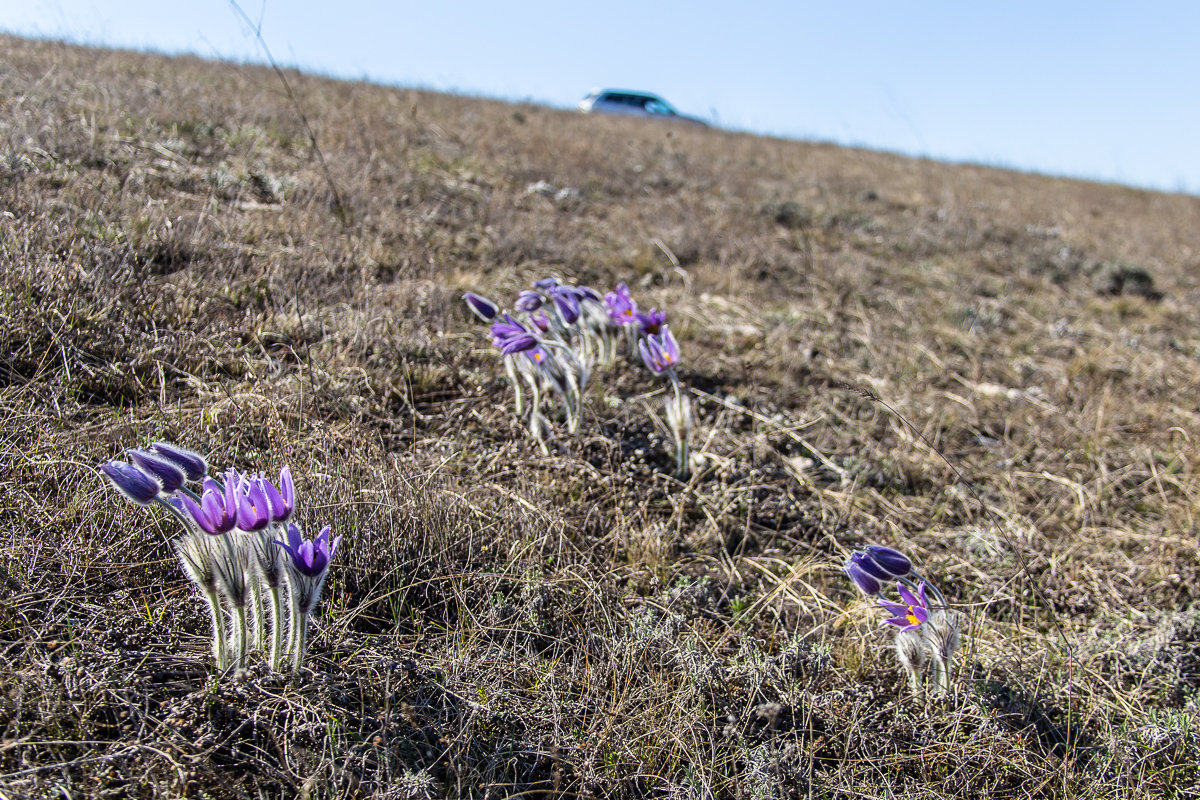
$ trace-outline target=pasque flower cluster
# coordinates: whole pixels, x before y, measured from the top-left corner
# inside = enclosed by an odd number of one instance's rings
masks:
[[[942,594],[933,583],[919,574],[908,557],[894,549],[873,544],[849,555],[842,569],[859,589],[869,596],[878,597],[877,603],[891,616],[884,622],[896,629],[895,654],[908,675],[914,692],[919,691],[927,663],[934,662],[934,686],[940,694],[949,691],[953,659],[961,643],[962,616],[948,607]],[[885,586],[895,580],[899,602],[886,599],[881,596]]]
[[[100,465],[99,470],[122,495],[139,506],[159,505],[179,521],[184,529],[172,542],[184,571],[206,602],[212,620],[214,661],[219,672],[246,667],[250,653],[260,649],[273,670],[283,669],[285,658],[292,671],[299,671],[306,651],[307,627],[341,538],[331,539],[328,525],[312,540],[306,540],[292,517],[296,504],[294,483],[288,466],[283,466],[276,483],[261,474],[230,470],[211,475],[206,459],[190,450],[160,441],[147,448],[127,451],[128,461],[114,460]]]
[[[560,402],[568,433],[575,434],[580,423],[583,396],[594,369],[613,367],[623,339],[633,360],[639,357],[648,370],[670,382],[673,391],[666,404],[667,421],[675,439],[679,475],[687,475],[688,445],[692,423],[690,404],[675,370],[680,361],[680,350],[668,326],[665,313],[655,308],[641,312],[624,282],[603,297],[591,287],[562,284],[555,278],[544,278],[518,294],[510,311],[471,291],[462,296],[470,311],[489,325],[493,343],[502,356],[513,389],[516,414],[524,416],[524,388],[530,392],[529,430],[546,453],[552,433],[550,419],[543,411],[543,401],[554,397]]]

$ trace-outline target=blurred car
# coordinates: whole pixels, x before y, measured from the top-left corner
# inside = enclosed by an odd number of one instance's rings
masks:
[[[577,106],[580,111],[587,113],[606,113],[674,120],[687,122],[707,127],[708,123],[698,118],[682,114],[660,97],[651,93],[613,89],[597,89],[588,93]]]

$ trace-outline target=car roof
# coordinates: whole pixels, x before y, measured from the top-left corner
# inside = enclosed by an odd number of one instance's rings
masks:
[[[605,94],[621,94],[647,98],[650,99],[663,100],[657,95],[649,92],[614,88],[597,88],[588,93],[588,97],[596,97]]]

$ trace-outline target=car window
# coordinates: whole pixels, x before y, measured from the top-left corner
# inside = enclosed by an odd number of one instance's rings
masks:
[[[654,114],[667,115],[673,114],[672,109],[663,102],[652,98],[645,103],[645,109],[649,112]]]

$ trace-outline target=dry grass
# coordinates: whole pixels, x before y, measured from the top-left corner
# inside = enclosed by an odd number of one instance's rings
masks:
[[[269,70],[0,38],[0,427],[4,467],[0,477],[0,795],[8,797],[498,797],[512,794],[633,797],[1185,797],[1200,794],[1200,563],[1197,552],[1200,199],[692,128],[673,127],[292,75],[347,212],[345,228],[295,111]],[[242,683],[209,677],[205,619],[168,550],[170,522],[121,504],[93,468],[131,444],[165,437],[210,453],[219,465],[294,469],[308,526],[330,524],[346,537],[313,640],[312,674],[297,684],[259,672]],[[506,407],[502,370],[457,297],[468,287],[500,299],[547,273],[604,288],[626,279],[641,302],[671,310],[696,408],[701,469],[677,483],[641,399],[615,404],[593,392],[581,437],[543,458]],[[839,574],[844,554],[868,541],[902,547],[971,615],[970,651],[948,704],[909,699],[875,612]],[[849,387],[867,387],[898,410],[966,475],[992,514],[990,519],[933,450],[883,407]],[[658,387],[642,373],[618,369],[608,393],[636,399]],[[528,193],[535,181],[577,193]]]

